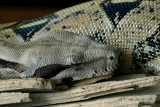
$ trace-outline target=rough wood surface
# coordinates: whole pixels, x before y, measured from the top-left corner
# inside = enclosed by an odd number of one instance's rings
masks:
[[[110,73],[109,75],[98,77],[86,79],[79,81],[72,82],[71,85],[73,87],[83,85],[87,85],[95,83],[101,80],[106,80],[112,77],[113,75],[113,73]]]
[[[50,80],[46,80],[39,78],[29,78],[31,79],[27,78],[29,79],[6,79],[0,80],[0,92],[15,91],[31,92],[44,91],[52,91],[54,87],[54,86],[51,82]]]
[[[85,104],[84,105],[84,107],[89,105],[95,102],[95,101],[89,100],[88,102],[87,99],[88,99],[99,96],[107,95],[107,97],[106,98],[98,99],[96,100],[100,103],[96,103],[101,105],[100,107],[107,105],[117,106],[120,105],[126,107],[124,106],[134,107],[138,107],[142,103],[151,104],[157,102],[155,101],[159,101],[159,97],[157,94],[153,93],[149,93],[151,95],[148,95],[148,91],[147,92],[143,91],[144,89],[144,87],[148,87],[152,86],[156,84],[160,81],[160,77],[156,76],[144,77],[135,78],[133,75],[132,79],[127,79],[120,77],[123,79],[121,80],[115,79],[115,80],[104,82],[92,84],[80,86],[70,88],[66,90],[54,92],[46,93],[31,93],[30,96],[32,100],[32,102],[27,103],[27,106],[37,106],[62,103],[77,101],[80,101],[85,100],[84,102],[80,102],[75,106],[76,103],[70,105],[66,105],[63,107],[72,107],[72,105],[76,107],[76,106]],[[26,106],[26,104],[20,104],[15,106]],[[140,92],[138,92],[139,89],[142,88],[142,91]],[[134,91],[132,91],[133,93],[129,93],[127,92],[132,90]],[[114,93],[118,93],[113,95],[110,95]],[[104,102],[104,105],[102,104],[100,102]],[[135,91],[137,90],[137,93],[135,93],[134,92]],[[140,94],[142,92],[144,92],[146,93]],[[122,93],[120,94],[119,92],[124,92]],[[56,105],[52,105],[53,107]]]
[[[13,92],[9,93],[0,93],[0,105],[11,104],[18,103],[31,102],[31,99],[29,97],[29,93],[14,92]]]
[[[85,107],[89,106],[100,107],[127,107],[125,106],[130,107],[138,107],[146,105],[148,105],[147,107],[152,105],[153,104],[154,104],[160,100],[159,97],[159,95],[150,94],[146,95],[144,95],[148,93],[143,94],[137,93],[127,92],[128,93],[123,93],[112,95],[105,96],[97,99],[88,100],[84,101],[71,103],[56,105],[51,105],[48,107]],[[109,106],[102,106],[103,104],[107,105],[111,105]],[[144,92],[142,91],[141,91],[142,93]],[[157,107],[159,107],[158,105]]]
[[[98,100],[100,101],[88,102],[79,103],[65,104],[58,105],[46,106],[47,107],[90,107],[88,106],[93,107],[137,107],[141,104],[140,103],[139,101],[128,101],[130,100],[116,102],[114,103],[108,103],[104,100]]]

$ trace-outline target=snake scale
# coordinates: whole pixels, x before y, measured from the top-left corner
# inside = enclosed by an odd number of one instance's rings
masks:
[[[83,35],[88,35],[95,38],[94,39],[98,42],[110,47],[116,49],[115,54],[118,50],[121,51],[121,56],[119,60],[119,64],[118,68],[115,72],[119,74],[137,73],[142,72],[153,74],[160,75],[160,0],[93,0],[61,10],[50,15],[35,19],[18,22],[9,23],[0,25],[0,40],[2,41],[18,43],[24,44],[25,43],[29,43],[35,40],[40,35],[44,34],[43,37],[45,37],[45,32],[54,32],[55,30],[59,30],[65,33],[69,32],[73,32],[74,34]],[[3,70],[8,68],[6,67],[10,65],[17,67],[17,65],[14,61],[10,62],[6,60],[1,58],[0,64]]]

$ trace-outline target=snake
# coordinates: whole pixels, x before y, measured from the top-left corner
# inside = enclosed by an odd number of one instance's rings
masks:
[[[143,72],[149,74],[160,75],[160,0],[93,0],[63,9],[52,14],[44,16],[39,18],[17,22],[8,23],[0,24],[0,40],[5,41],[9,43],[13,42],[16,43],[28,43],[34,41],[38,36],[43,34],[46,32],[62,31],[63,32],[71,32],[77,35],[86,35],[93,38],[97,43],[104,44],[110,47],[112,47],[117,51],[121,51],[121,57],[117,60],[119,60],[119,66],[114,72],[119,75],[126,74],[135,73],[139,73]],[[0,58],[0,66],[3,70],[8,69],[8,66],[11,65],[17,67],[17,63]],[[45,35],[42,36],[45,37]]]

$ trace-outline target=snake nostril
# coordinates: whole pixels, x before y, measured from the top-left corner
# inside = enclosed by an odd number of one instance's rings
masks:
[[[115,58],[112,56],[110,56],[110,60],[113,60]]]

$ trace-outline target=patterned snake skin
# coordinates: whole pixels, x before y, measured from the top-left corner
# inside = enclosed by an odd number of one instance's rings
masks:
[[[116,72],[122,74],[135,73],[140,72],[144,72],[153,74],[160,75],[160,0],[94,0],[67,8],[49,15],[37,19],[29,20],[24,21],[5,24],[0,24],[0,40],[9,41],[22,42],[26,42],[31,41],[37,36],[47,31],[58,30],[73,32],[77,34],[93,36],[98,42],[104,43],[119,50],[121,50],[122,54],[119,66]],[[9,62],[1,59],[0,63],[1,65],[6,64],[6,67]]]

